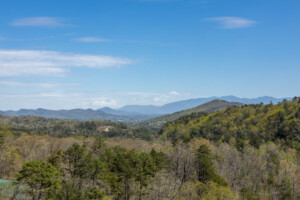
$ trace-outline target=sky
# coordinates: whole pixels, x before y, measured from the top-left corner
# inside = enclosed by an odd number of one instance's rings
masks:
[[[300,37],[300,1],[294,0],[127,0],[0,0],[0,109],[5,110],[25,108],[67,109],[78,108],[90,108],[97,109],[108,106],[114,108],[132,104],[149,105],[160,105],[180,100],[203,97],[232,95],[251,98],[260,96],[291,97],[300,96]]]

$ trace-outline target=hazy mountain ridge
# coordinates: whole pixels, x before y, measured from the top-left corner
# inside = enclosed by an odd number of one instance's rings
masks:
[[[138,112],[132,112],[124,111],[117,109],[113,109],[109,107],[105,107],[97,110],[102,111],[106,113],[115,115],[124,116],[133,117],[134,119],[143,120],[153,118],[158,116],[158,114],[142,114]]]
[[[118,109],[114,109],[107,107],[101,108],[97,110],[87,109],[56,110],[41,109],[21,109],[17,111],[7,110],[9,111],[0,111],[0,115],[15,116],[25,115],[29,115],[45,117],[49,118],[66,119],[74,119],[84,121],[99,119],[105,120],[118,121],[137,121],[146,120],[157,117],[162,115],[169,114],[193,108],[213,100],[216,99],[224,100],[230,102],[236,102],[246,104],[255,104],[262,103],[266,104],[272,102],[275,104],[282,101],[285,98],[276,98],[267,96],[255,98],[241,98],[233,96],[225,96],[221,97],[213,97],[192,99],[184,100],[166,104],[162,106],[144,105],[129,105],[122,107]],[[285,99],[289,100],[292,98],[287,98]]]
[[[143,114],[158,114],[162,115],[165,114],[169,114],[183,110],[189,109],[195,107],[213,100],[216,99],[224,100],[230,102],[237,102],[245,104],[257,104],[263,102],[261,103],[267,104],[271,102],[275,104],[282,101],[284,99],[291,100],[292,98],[291,97],[283,98],[277,98],[266,96],[255,98],[241,98],[234,96],[230,96],[214,97],[200,98],[184,100],[166,104],[162,106],[144,105],[146,106],[140,105],[128,105],[123,107],[117,110],[129,112],[137,112]]]

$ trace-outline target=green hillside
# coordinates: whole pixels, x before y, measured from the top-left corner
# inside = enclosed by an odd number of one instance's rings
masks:
[[[141,138],[146,140],[150,140],[154,136],[154,132],[146,128],[125,125],[119,122],[113,122],[102,120],[98,120],[86,121],[84,122],[75,120],[65,119],[60,119],[48,118],[33,116],[12,116],[14,117],[2,116],[0,114],[0,129],[3,124],[7,126],[17,135],[27,134],[42,135],[48,135],[60,137],[75,136],[82,136],[86,137],[95,136],[111,137],[132,138]]]
[[[100,120],[84,122],[73,120],[50,119],[41,117],[30,116],[8,117],[0,116],[0,179],[16,181],[12,188],[0,186],[0,199],[7,198],[13,199],[12,195],[19,194],[22,200],[25,193],[32,199],[51,199],[55,200],[66,199],[74,200],[97,199],[107,200],[112,199],[126,200],[131,199],[159,199],[202,200],[206,199],[215,200],[265,200],[270,199],[287,200],[300,199],[300,169],[299,165],[300,145],[300,99],[294,97],[293,101],[284,101],[276,105],[253,105],[233,106],[225,110],[212,113],[198,112],[186,115],[164,125],[159,135],[148,129]],[[117,137],[115,138],[89,137],[91,136]],[[150,142],[134,138],[140,138],[148,140],[156,138]],[[22,190],[22,185],[27,185]],[[43,184],[41,189],[41,180]]]
[[[250,144],[257,147],[261,144],[270,141],[287,144],[289,146],[296,148],[300,150],[300,98],[294,98],[293,101],[284,101],[275,105],[245,105],[241,107],[231,107],[223,111],[216,112],[209,114],[200,113],[192,114],[182,117],[175,121],[169,122],[163,126],[161,133],[164,137],[173,139],[173,141],[180,139],[187,141],[195,137],[201,137],[215,141],[224,141],[230,143],[236,143],[236,145],[241,145]]]
[[[83,109],[60,110],[50,110],[44,109],[38,108],[40,109],[21,109],[17,111],[0,111],[0,115],[9,116],[36,116],[48,118],[65,119],[71,119],[83,121],[95,120],[102,119],[100,120],[121,121],[132,121],[142,119],[148,119],[149,116],[139,115],[138,114],[134,115],[127,115],[124,113],[120,113],[121,115],[111,113],[107,113],[101,110]]]
[[[169,114],[161,116],[148,120],[142,121],[144,122],[139,123],[140,126],[144,126],[154,128],[160,128],[166,123],[170,121],[176,120],[183,116],[188,115],[192,113],[197,113],[201,112],[210,113],[217,111],[224,110],[230,107],[234,106],[238,106],[238,107],[242,105],[241,103],[232,102],[228,102],[223,100],[213,100],[211,101],[203,104],[193,108],[173,113],[174,114]]]

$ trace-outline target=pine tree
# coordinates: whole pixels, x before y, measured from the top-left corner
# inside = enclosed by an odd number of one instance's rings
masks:
[[[211,152],[208,146],[206,145],[201,145],[198,149],[196,155],[196,168],[198,181],[203,182],[201,183],[206,183],[209,181],[213,181],[223,186],[227,186],[228,185],[226,181],[216,173],[216,172],[211,154]]]
[[[26,191],[26,193],[30,195],[31,196],[33,200],[37,200],[41,199],[45,197],[49,194],[53,194],[56,189],[58,189],[61,184],[60,175],[61,175],[59,171],[51,164],[40,161],[29,161],[23,165],[21,171],[16,175],[16,179],[19,183],[20,184],[25,185]]]

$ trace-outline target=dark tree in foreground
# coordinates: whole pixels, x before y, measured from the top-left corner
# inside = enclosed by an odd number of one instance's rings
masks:
[[[220,176],[216,173],[216,172],[211,154],[211,152],[208,146],[206,145],[201,145],[198,149],[196,155],[196,168],[198,181],[203,182],[201,183],[206,183],[209,181],[213,181],[223,186],[227,186],[228,185],[226,181]]]
[[[29,161],[23,165],[21,170],[16,176],[17,180],[20,184],[24,184],[26,188],[25,189],[26,193],[30,195],[31,196],[33,200],[37,200],[41,199],[45,196],[52,193],[60,186],[61,182],[59,178],[60,177],[60,173],[52,164],[43,162],[41,161]]]

